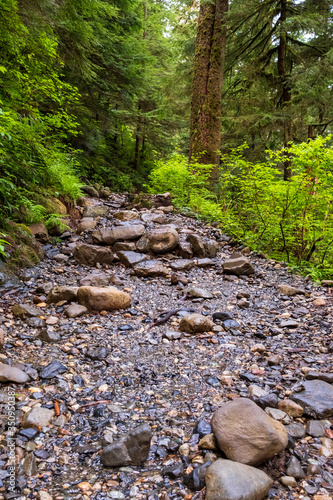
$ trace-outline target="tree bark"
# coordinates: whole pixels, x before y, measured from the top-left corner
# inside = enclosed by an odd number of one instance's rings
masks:
[[[197,30],[191,102],[190,147],[190,160],[195,158],[202,164],[213,164],[217,166],[212,175],[213,179],[218,177],[219,152],[221,144],[221,106],[226,40],[226,14],[228,10],[228,0],[217,0],[210,2],[205,1],[201,3]]]
[[[281,0],[280,21],[281,27],[281,31],[278,50],[278,71],[282,87],[281,107],[285,112],[289,105],[291,98],[291,91],[288,79],[286,65],[287,41],[287,37],[284,25],[287,18],[287,0]],[[292,139],[291,124],[291,120],[287,115],[284,119],[284,146],[288,148],[288,144]],[[286,158],[284,162],[284,180],[289,180],[292,174],[291,163],[288,153],[286,153]]]

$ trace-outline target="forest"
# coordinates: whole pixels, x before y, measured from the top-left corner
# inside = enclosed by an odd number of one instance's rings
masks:
[[[86,184],[107,186],[112,192],[153,193],[170,192],[177,209],[214,225],[253,250],[286,262],[295,269],[316,280],[333,278],[333,160],[332,137],[333,109],[333,45],[332,2],[328,0],[136,0],[0,0],[0,233],[0,251],[5,257],[7,237],[15,223],[22,229],[37,221],[52,225],[60,215],[48,199],[59,198],[71,211]]]

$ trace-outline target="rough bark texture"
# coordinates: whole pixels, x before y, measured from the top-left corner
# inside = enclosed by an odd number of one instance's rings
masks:
[[[287,76],[286,65],[287,39],[285,30],[282,27],[278,50],[278,71],[282,86],[282,90],[281,107],[285,110],[289,104],[291,99],[291,91]],[[284,120],[284,146],[287,147],[289,142],[292,140],[291,123],[290,117],[286,116]],[[284,180],[289,180],[292,174],[291,165],[291,161],[286,153],[286,159],[284,162]],[[280,23],[284,24],[287,18],[287,0],[281,0]]]
[[[194,64],[191,109],[190,144],[190,159],[200,154],[200,163],[219,165],[218,151],[221,144],[221,103],[226,40],[226,26],[225,19],[228,8],[228,0],[215,0],[215,2],[201,3],[198,23]],[[217,177],[218,169],[212,176]]]

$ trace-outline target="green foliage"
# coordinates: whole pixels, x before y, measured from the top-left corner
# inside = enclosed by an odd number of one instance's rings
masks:
[[[224,229],[245,242],[253,249],[267,252],[272,256],[296,265],[307,263],[324,266],[333,260],[333,216],[332,209],[333,187],[333,150],[326,145],[330,138],[324,139],[319,137],[311,142],[294,145],[279,152],[267,151],[268,158],[266,162],[253,163],[244,160],[242,153],[244,146],[223,157],[223,167],[220,186],[221,202],[225,210],[221,225]],[[289,182],[282,181],[281,166],[286,151],[292,157],[293,175]]]
[[[149,191],[152,193],[171,192],[175,206],[182,210],[189,208],[191,212],[196,214],[201,218],[205,220],[212,221],[220,220],[223,215],[222,211],[210,189],[210,175],[215,165],[203,165],[196,161],[189,163],[188,159],[182,155],[176,154],[166,161],[157,161],[149,177],[150,181]]]
[[[10,245],[10,243],[4,239],[0,238],[0,256],[5,257],[7,257],[7,255],[5,251],[5,245]],[[7,235],[0,233],[0,236],[4,237]]]
[[[48,230],[50,231],[57,230],[61,233],[68,229],[70,229],[68,225],[64,222],[64,216],[60,214],[52,214],[48,215],[45,221],[45,225]]]

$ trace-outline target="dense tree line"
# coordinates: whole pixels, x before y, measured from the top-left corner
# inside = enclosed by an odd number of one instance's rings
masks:
[[[266,147],[277,149],[291,141],[297,142],[330,132],[332,120],[332,64],[333,50],[332,27],[332,2],[328,0],[174,0],[2,0],[0,7],[0,202],[5,216],[19,203],[28,204],[39,190],[51,188],[65,198],[75,198],[78,191],[75,176],[106,183],[115,189],[129,189],[144,182],[156,159],[168,156],[177,147],[190,157],[200,155],[200,161],[218,163],[218,151],[224,152],[247,141],[251,147],[246,154],[252,159],[262,159]],[[290,157],[285,156],[285,179],[291,175]]]

